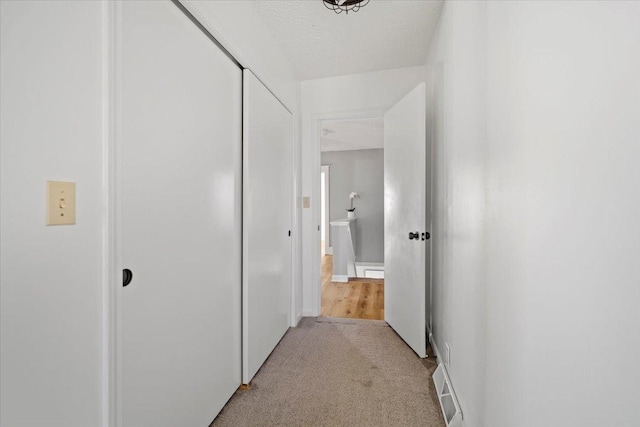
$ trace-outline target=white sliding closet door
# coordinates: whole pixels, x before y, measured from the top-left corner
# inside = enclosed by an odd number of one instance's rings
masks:
[[[241,151],[242,71],[171,1],[122,2],[121,83],[119,103],[121,121],[122,233],[122,265],[133,272],[133,281],[122,290],[122,417],[124,427],[147,427],[208,426],[241,383]]]
[[[244,70],[243,117],[244,140],[243,145],[243,279],[243,383],[248,384],[285,333],[289,326],[291,299],[291,246],[292,186],[292,115],[249,70]]]

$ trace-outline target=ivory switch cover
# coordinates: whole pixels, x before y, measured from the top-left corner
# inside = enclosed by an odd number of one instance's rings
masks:
[[[47,181],[47,225],[70,225],[75,224],[76,218],[76,211],[75,206],[76,202],[75,191],[75,182]]]

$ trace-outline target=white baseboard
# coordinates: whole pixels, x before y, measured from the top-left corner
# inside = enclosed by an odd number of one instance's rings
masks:
[[[325,252],[327,256],[328,255],[333,255],[333,247],[328,247],[330,248],[326,248]]]
[[[301,318],[302,317],[315,317],[313,313],[313,310],[309,309],[303,309]]]
[[[347,275],[333,275],[332,277],[332,281],[335,282],[348,282],[349,278],[349,276]]]
[[[431,345],[433,351],[435,355],[438,362],[439,363],[443,363],[444,361],[441,357],[436,343],[432,333],[429,331],[428,339]]]
[[[293,325],[293,327],[297,327],[303,316],[304,315],[300,312],[301,313],[297,313],[295,319],[295,325]]]

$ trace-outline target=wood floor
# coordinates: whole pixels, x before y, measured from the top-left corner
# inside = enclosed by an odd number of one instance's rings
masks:
[[[321,316],[379,320],[384,320],[384,279],[351,279],[347,283],[332,282],[332,255],[324,255],[322,259],[322,299]]]

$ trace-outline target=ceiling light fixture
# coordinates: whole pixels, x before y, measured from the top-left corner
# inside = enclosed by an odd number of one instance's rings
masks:
[[[323,0],[324,5],[329,9],[332,10],[337,14],[344,12],[348,14],[349,11],[356,12],[362,7],[368,4],[369,0]]]

